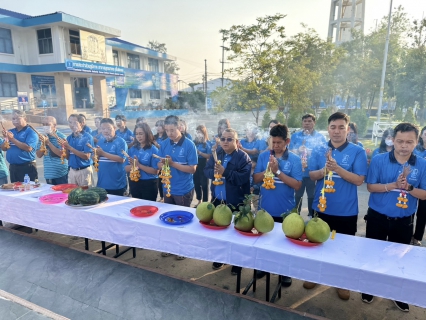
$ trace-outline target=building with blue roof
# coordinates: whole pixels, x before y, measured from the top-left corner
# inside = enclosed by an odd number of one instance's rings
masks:
[[[38,110],[42,107],[47,115],[55,116],[59,123],[65,123],[69,115],[78,109],[93,108],[96,113],[108,116],[109,108],[113,106],[117,109],[123,109],[127,106],[135,107],[139,109],[164,105],[165,99],[177,95],[178,75],[165,73],[165,62],[175,60],[175,57],[120,39],[121,32],[119,30],[61,12],[56,12],[38,16],[32,16],[0,8],[0,105],[5,106],[8,102],[16,106],[20,104],[29,110]]]

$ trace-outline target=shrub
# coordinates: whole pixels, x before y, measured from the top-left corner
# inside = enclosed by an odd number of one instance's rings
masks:
[[[281,124],[286,124],[286,119],[284,113],[281,111],[279,111],[276,116],[275,120],[276,120]]]
[[[416,121],[413,110],[411,107],[409,107],[406,113],[404,118],[404,122],[406,122],[414,124],[416,123]]]
[[[323,110],[322,111],[316,122],[316,126],[315,126],[317,130],[326,130],[328,126],[328,119],[331,114],[331,110],[328,108]]]
[[[262,125],[261,125],[263,129],[267,129],[271,120],[272,120],[269,110],[267,110],[263,116],[262,123]]]
[[[365,134],[367,129],[368,123],[368,119],[366,115],[366,111],[365,110],[357,109],[352,112],[350,116],[350,121],[356,123],[358,130],[358,136],[362,138]]]

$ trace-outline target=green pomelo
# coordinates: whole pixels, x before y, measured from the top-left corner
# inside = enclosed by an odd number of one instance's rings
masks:
[[[215,208],[213,214],[213,219],[216,225],[221,226],[229,226],[232,220],[232,212],[230,208],[224,204],[221,204]]]
[[[262,233],[266,233],[272,231],[274,227],[274,220],[272,216],[267,212],[264,210],[259,210],[256,214],[256,216],[254,220],[254,226],[258,231]]]
[[[300,238],[303,234],[305,230],[305,224],[303,218],[297,213],[292,212],[294,213],[289,214],[284,220],[282,224],[282,229],[285,235],[288,237],[296,239]]]
[[[215,209],[215,207],[212,203],[208,202],[203,202],[199,204],[196,209],[196,215],[199,220],[203,222],[208,223],[213,219],[213,213]]]
[[[237,214],[234,219],[235,228],[241,231],[243,231],[247,232],[251,231],[254,225],[254,218],[252,213],[250,212],[246,214],[242,214],[241,212]]]
[[[317,218],[312,218],[307,224],[305,229],[306,237],[307,237],[309,241],[313,242],[322,243],[326,241],[327,241],[330,236],[330,228],[328,224],[324,221],[322,219],[315,217]]]

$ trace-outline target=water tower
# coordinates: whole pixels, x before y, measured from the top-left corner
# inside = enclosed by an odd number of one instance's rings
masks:
[[[337,45],[341,43],[352,39],[352,35],[351,31],[352,29],[364,31],[365,4],[365,0],[331,0],[330,17],[329,21],[328,38]]]

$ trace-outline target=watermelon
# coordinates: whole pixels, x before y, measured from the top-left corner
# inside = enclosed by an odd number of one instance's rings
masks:
[[[78,195],[78,200],[80,204],[84,206],[87,205],[93,205],[99,203],[99,201],[100,197],[99,197],[98,193],[88,190]]]
[[[88,191],[96,192],[99,196],[100,199],[98,200],[101,202],[105,201],[107,198],[107,191],[105,189],[98,187],[91,187],[93,188],[89,188]]]
[[[78,188],[76,188],[71,191],[68,196],[68,200],[69,204],[76,205],[80,203],[78,199],[78,196],[85,191],[80,187]]]

